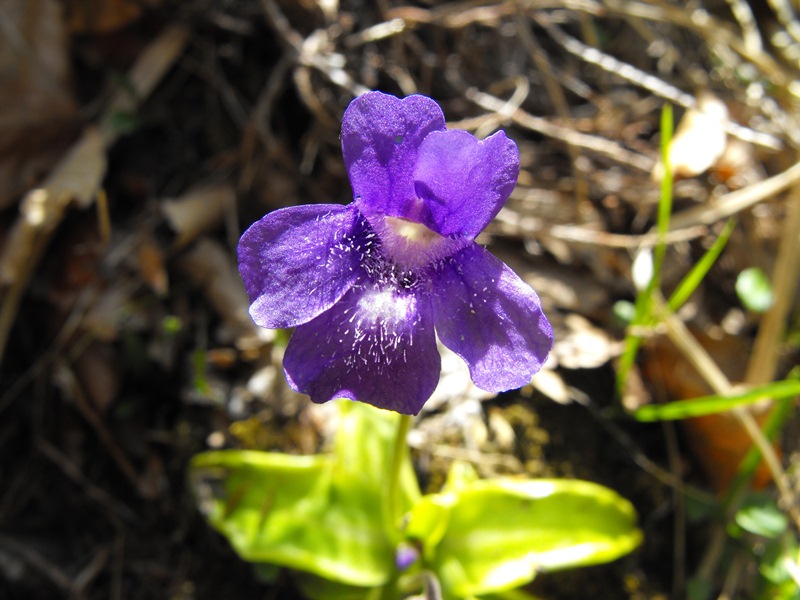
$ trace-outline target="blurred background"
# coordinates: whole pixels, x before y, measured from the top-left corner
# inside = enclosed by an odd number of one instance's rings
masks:
[[[789,0],[462,0],[2,0],[0,18],[0,599],[172,599],[295,598],[290,574],[265,584],[202,519],[186,479],[187,460],[202,449],[231,447],[310,453],[325,447],[327,412],[287,389],[280,364],[288,333],[259,330],[250,320],[234,253],[240,233],[266,212],[298,203],[346,203],[352,200],[339,146],[340,115],[353,97],[367,90],[429,95],[442,105],[449,125],[484,137],[501,128],[520,146],[520,182],[502,211],[479,239],[537,290],[556,332],[556,346],[546,368],[523,390],[494,397],[473,387],[459,359],[446,355],[440,387],[416,423],[410,442],[424,489],[436,491],[453,459],[469,460],[482,475],[570,476],[603,483],[634,502],[645,537],[641,549],[613,564],[538,577],[529,589],[542,598],[800,598],[797,534],[800,423],[792,399],[760,403],[749,413],[645,424],[630,415],[647,405],[735,391],[737,384],[763,385],[790,377],[800,355],[798,296],[800,21]],[[728,242],[670,317],[647,320],[636,309],[657,241],[665,250],[658,277],[666,299],[722,234]],[[675,176],[671,221],[660,237],[655,233],[664,169],[664,153]],[[739,465],[756,441],[772,462],[747,471]],[[674,106],[676,132],[669,148],[662,145],[661,112]],[[741,521],[742,509],[755,506],[756,525]],[[767,422],[774,441],[747,426]]]

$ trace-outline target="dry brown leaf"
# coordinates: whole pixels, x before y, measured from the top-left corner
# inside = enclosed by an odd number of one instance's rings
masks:
[[[731,413],[720,413],[698,418],[688,419],[680,422],[689,449],[715,489],[724,493],[737,473],[742,460],[754,444],[742,425]],[[648,343],[642,357],[642,371],[652,385],[670,400],[680,400],[704,396],[713,393],[703,379],[670,342],[663,338],[655,338]],[[698,332],[694,332],[699,341],[726,375],[734,382],[744,375],[748,354],[747,345],[739,336],[727,336],[716,339]],[[756,471],[753,483],[755,487],[764,487],[771,479],[771,475],[763,462]],[[761,426],[769,414],[764,410],[754,415]]]
[[[108,287],[89,307],[82,320],[81,326],[96,339],[104,341],[112,341],[117,339],[122,321],[125,317],[126,313],[125,307],[131,303],[131,286],[118,283]]]
[[[61,7],[55,0],[5,0],[0,6],[0,115],[0,208],[8,206],[25,191],[37,183],[63,151],[77,132],[77,108],[71,88],[68,45]]]
[[[119,357],[114,345],[100,341],[96,341],[89,344],[76,360],[74,366],[76,376],[80,381],[86,393],[87,397],[101,414],[106,413],[118,395],[120,388]]]
[[[249,314],[249,299],[236,267],[232,253],[216,242],[203,238],[197,242],[193,248],[182,256],[178,264],[192,280],[202,287],[205,294],[214,308],[223,320],[228,331],[236,338],[256,338],[263,343],[274,339],[274,332],[258,327],[252,320]]]
[[[74,33],[83,34],[90,33],[99,34],[108,33],[131,24],[141,16],[145,7],[158,5],[161,0],[68,0],[66,3],[70,29]]]
[[[34,189],[26,195],[20,208],[22,215],[15,224],[0,257],[0,285],[10,285],[19,281],[34,268],[38,245],[44,242],[62,219],[64,211],[73,200],[84,206],[88,204],[97,192],[106,168],[106,157],[102,141],[96,131],[90,128],[62,161],[40,188]]]
[[[139,271],[145,283],[158,295],[162,297],[166,296],[168,292],[169,284],[168,276],[164,261],[164,255],[153,238],[146,234],[141,236],[137,254],[138,264]]]
[[[193,189],[178,198],[161,202],[161,209],[170,226],[176,234],[175,246],[179,248],[183,247],[201,235],[218,226],[223,219],[227,211],[233,208],[235,204],[235,191],[231,186],[224,184],[214,184]]]

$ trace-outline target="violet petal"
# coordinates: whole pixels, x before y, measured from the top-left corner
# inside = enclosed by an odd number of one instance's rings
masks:
[[[312,321],[297,328],[291,338],[284,357],[284,370],[290,386],[297,391],[310,395],[314,402],[320,403],[337,398],[347,398],[405,414],[417,414],[437,386],[440,370],[440,357],[437,349],[429,305],[421,302],[411,293],[399,293],[392,289],[380,290],[369,284],[365,287],[357,284],[335,306]]]
[[[478,387],[491,392],[505,391],[526,385],[534,374],[540,370],[553,344],[552,328],[542,311],[538,295],[504,264],[479,245],[472,244],[452,257],[436,274],[432,283],[434,316],[437,332],[442,343],[464,359],[469,367],[471,378]]]
[[[516,183],[519,171],[519,155],[516,144],[501,131],[481,141],[465,131],[451,130],[432,133],[426,137],[419,149],[414,175],[416,195],[423,200],[425,208],[421,220],[431,229],[444,236],[454,235],[474,239],[497,214],[511,193]]]
[[[364,240],[367,224],[355,207],[335,205],[304,205],[275,210],[252,225],[241,237],[238,248],[239,269],[251,301],[250,314],[257,325],[268,328],[281,328],[295,326],[309,321],[329,308],[343,296],[356,280],[360,272],[360,246],[370,241]]]
[[[417,158],[418,148],[427,135],[434,131],[445,129],[445,120],[441,108],[431,99],[417,94],[401,99],[378,92],[369,92],[353,100],[344,114],[342,125],[342,149],[355,200],[359,202],[359,207],[366,215],[395,216],[416,220],[422,205],[416,196],[413,183],[413,173]]]

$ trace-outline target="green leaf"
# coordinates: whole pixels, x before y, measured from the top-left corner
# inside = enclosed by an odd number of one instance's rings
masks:
[[[736,513],[734,519],[735,523],[745,531],[768,538],[774,538],[787,531],[788,523],[788,518],[776,505],[774,500],[765,494],[758,494],[750,496]]]
[[[394,439],[401,416],[395,412],[379,409],[364,403],[339,399],[338,403],[342,416],[337,432],[334,453],[342,469],[372,486],[379,492],[385,491],[385,485],[391,466]],[[421,493],[413,466],[406,453],[405,459],[401,465],[400,488],[402,495],[402,509],[406,510],[421,497]]]
[[[733,394],[726,396],[713,395],[663,404],[656,404],[643,406],[632,413],[637,420],[644,421],[674,420],[702,416],[726,411],[739,406],[753,404],[767,399],[776,400],[790,399],[800,394],[800,380],[790,379],[755,387],[738,394]]]
[[[293,581],[305,597],[311,600],[368,600],[371,593],[375,588],[367,588],[347,585],[316,576],[305,573],[297,573],[293,579]]]
[[[636,312],[635,306],[632,302],[625,300],[617,300],[612,307],[612,311],[615,318],[619,323],[626,325],[630,324],[634,320]]]
[[[446,494],[426,495],[411,508],[405,530],[405,534],[408,539],[420,543],[423,550],[423,556],[430,561],[434,560],[437,546],[447,532],[450,513],[452,504],[456,501],[457,497],[456,493],[444,493]]]
[[[773,600],[784,600],[800,598],[800,590],[792,573],[796,568],[798,552],[798,543],[791,531],[787,531],[785,535],[778,539],[768,541],[764,546],[759,562],[759,572],[767,589],[758,597]]]
[[[378,586],[387,581],[393,569],[393,551],[386,538],[381,517],[379,492],[364,479],[337,467],[337,461],[331,456],[295,456],[273,453],[230,450],[204,453],[194,457],[191,466],[191,477],[202,508],[211,524],[223,534],[243,559],[253,562],[265,562],[309,572],[334,581],[354,586]]]
[[[765,312],[772,306],[773,300],[772,288],[769,279],[761,269],[753,267],[742,271],[737,278],[735,288],[739,299],[746,308],[755,312]]]
[[[572,480],[498,480],[477,481],[459,491],[430,497],[424,499],[442,510],[445,529],[435,548],[425,548],[425,561],[440,578],[446,598],[460,598],[499,592],[520,586],[532,579],[538,571],[559,569],[606,562],[628,553],[640,543],[641,534],[635,525],[636,515],[630,503],[612,491],[594,483]],[[409,527],[413,529],[416,512],[412,511]],[[432,535],[427,538],[432,541],[437,537]]]
[[[448,473],[447,478],[441,490],[443,493],[448,492],[457,492],[468,487],[479,480],[479,475],[471,463],[459,460],[455,460],[452,464]]]
[[[525,591],[517,589],[510,590],[487,595],[481,596],[481,600],[543,600],[539,597],[531,594]]]
[[[385,584],[395,572],[394,551],[384,517],[386,479],[392,460],[393,441],[400,415],[367,405],[343,400],[338,402],[341,412],[334,449],[332,455],[294,456],[284,454],[233,450],[202,453],[193,459],[191,467],[192,482],[208,519],[229,541],[242,558],[249,561],[270,563],[306,572],[343,585],[336,593],[362,593],[346,586],[368,588]],[[411,462],[406,454],[400,468],[399,509],[404,513],[420,498],[420,492]]]

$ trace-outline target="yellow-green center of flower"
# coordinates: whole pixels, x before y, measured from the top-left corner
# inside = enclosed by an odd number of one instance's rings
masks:
[[[383,221],[383,226],[378,233],[385,251],[397,264],[405,268],[415,268],[432,262],[449,254],[449,252],[453,245],[453,240],[436,233],[423,224],[400,217],[386,216]]]
[[[429,247],[443,237],[434,232],[424,225],[399,217],[385,217],[385,223],[392,232],[408,244],[412,244],[421,247]]]

